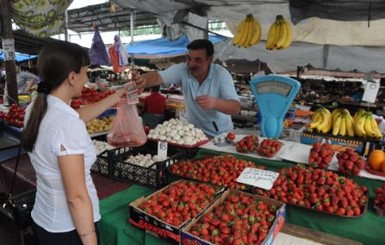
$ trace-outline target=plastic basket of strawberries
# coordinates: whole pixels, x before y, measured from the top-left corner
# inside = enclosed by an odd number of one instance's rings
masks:
[[[383,186],[374,189],[375,194],[374,203],[374,207],[378,216],[383,217],[385,217],[385,184],[381,185]]]
[[[336,158],[337,156],[338,162],[338,171],[346,175],[351,176],[356,176],[360,174],[361,169],[364,169],[366,164],[366,160],[355,151],[351,148],[347,148],[345,151],[337,153]]]

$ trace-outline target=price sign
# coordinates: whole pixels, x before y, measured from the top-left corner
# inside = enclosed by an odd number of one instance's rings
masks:
[[[362,99],[362,101],[371,102],[369,103],[374,103],[377,97],[380,86],[380,84],[379,82],[371,81],[367,81]]]
[[[2,43],[4,54],[4,60],[7,61],[11,60],[15,60],[15,50],[14,39],[2,39]]]
[[[166,159],[168,154],[167,155],[168,149],[168,143],[164,141],[158,141],[158,145],[157,154],[161,159]]]
[[[280,173],[271,171],[258,169],[256,168],[245,168],[238,178],[237,177],[237,182],[257,187],[267,190],[271,189],[275,181],[279,175],[279,174]]]

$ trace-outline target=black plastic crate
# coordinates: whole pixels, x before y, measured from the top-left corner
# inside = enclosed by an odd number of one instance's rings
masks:
[[[195,157],[199,149],[198,147],[187,148],[179,147],[175,145],[171,144],[168,144],[168,155],[182,154],[185,156],[184,157],[189,159]],[[156,152],[158,148],[158,141],[152,140],[147,140],[147,141],[144,147],[150,151],[151,152]]]
[[[156,162],[148,167],[146,167],[130,163],[125,161],[128,157],[125,156],[119,160],[114,164],[113,178],[147,186],[153,188],[157,189],[165,186],[168,184],[167,169],[170,166],[174,164],[183,158],[184,158],[183,154],[179,153],[169,157],[165,160]],[[139,151],[132,154],[134,155],[141,154],[148,154],[155,155],[145,150],[141,152]]]
[[[114,164],[122,158],[125,158],[137,151],[139,150],[135,148],[123,147],[125,148],[119,148],[108,150],[105,151],[98,155],[94,165],[91,168],[92,171],[101,175],[108,177],[113,177],[114,175]]]

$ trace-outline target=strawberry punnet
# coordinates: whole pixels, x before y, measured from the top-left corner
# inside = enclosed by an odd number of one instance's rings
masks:
[[[312,167],[319,168],[327,168],[332,159],[334,155],[334,151],[332,149],[330,144],[317,142],[315,144],[314,142],[310,151],[309,159],[309,163]]]
[[[236,146],[236,151],[242,153],[253,153],[257,151],[257,148],[259,144],[259,139],[257,136],[253,135],[248,135],[246,136],[236,143],[235,148]]]
[[[344,152],[339,152],[336,156],[338,160],[339,171],[344,174],[351,176],[357,176],[360,172],[360,170],[364,168],[366,163],[365,159],[352,149],[351,148],[347,148]]]
[[[273,139],[264,139],[259,145],[257,149],[257,151],[260,155],[268,157],[274,157],[282,147],[282,143],[280,141]]]

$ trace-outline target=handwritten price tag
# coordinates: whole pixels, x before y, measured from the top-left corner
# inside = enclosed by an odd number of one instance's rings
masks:
[[[167,158],[168,148],[168,143],[164,141],[158,141],[158,145],[157,154],[160,158],[165,159]]]
[[[257,187],[264,189],[269,190],[271,189],[275,181],[279,175],[279,174],[280,173],[271,171],[258,169],[256,168],[245,168],[238,178],[237,177],[237,182]]]

